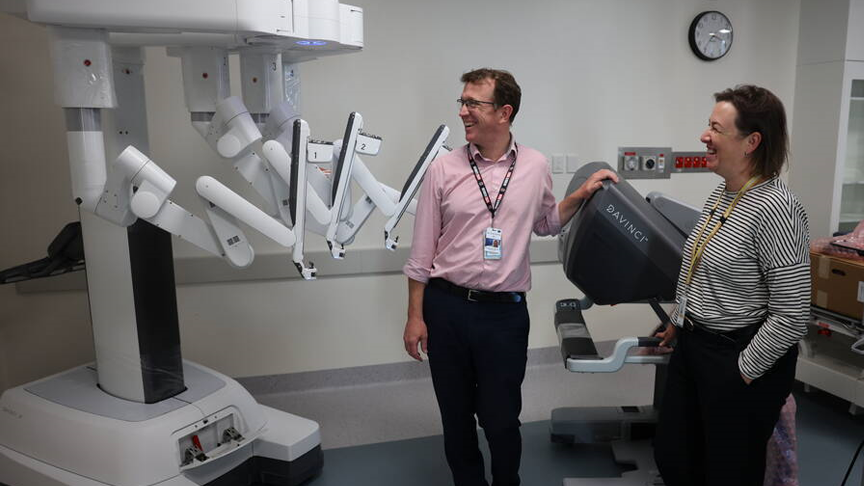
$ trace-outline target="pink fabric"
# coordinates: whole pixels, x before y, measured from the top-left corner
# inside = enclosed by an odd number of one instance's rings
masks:
[[[797,441],[795,418],[797,407],[794,397],[790,394],[781,410],[780,416],[776,425],[774,432],[767,445],[765,478],[763,486],[799,486],[798,477]]]
[[[837,241],[846,242],[860,247],[864,245],[864,221],[861,221],[850,234],[836,237],[829,237],[812,239],[810,247],[811,251],[822,254],[853,260],[864,261],[864,256],[860,255],[855,250],[836,246],[830,243]]]
[[[494,220],[483,199],[468,160],[466,145],[434,160],[426,174],[418,200],[411,254],[402,270],[411,279],[426,283],[431,278],[442,278],[463,287],[491,291],[528,291],[531,286],[529,247],[532,229],[538,235],[558,234],[561,226],[556,203],[552,191],[552,182],[546,158],[536,150],[511,142],[510,150],[497,161],[485,160],[472,144],[471,151],[493,202],[514,156],[517,160],[512,178]],[[484,231],[491,226],[502,229],[502,260],[483,260]]]

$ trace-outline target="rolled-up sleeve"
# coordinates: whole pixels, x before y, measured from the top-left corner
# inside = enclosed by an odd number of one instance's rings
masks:
[[[560,216],[555,198],[552,192],[553,185],[550,172],[547,165],[545,165],[546,174],[542,181],[540,210],[537,213],[539,217],[534,221],[533,232],[539,236],[557,235],[561,230]]]
[[[781,357],[806,334],[806,326],[809,319],[811,289],[809,257],[809,234],[806,214],[798,201],[791,200],[777,208],[765,208],[764,219],[757,237],[758,256],[769,293],[768,311],[766,320],[752,340],[739,356],[739,367],[742,374],[752,379],[762,376]]]
[[[429,280],[440,234],[442,221],[441,214],[441,180],[443,175],[439,161],[433,161],[429,168],[422,184],[418,198],[417,211],[415,216],[412,245],[410,255],[403,268],[403,273],[409,278],[426,284]]]

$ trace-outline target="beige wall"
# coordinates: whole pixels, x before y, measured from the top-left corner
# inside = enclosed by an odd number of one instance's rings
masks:
[[[711,93],[741,82],[758,83],[775,91],[791,109],[794,89],[799,2],[783,0],[635,0],[439,1],[435,2],[356,0],[365,10],[366,49],[362,53],[319,60],[302,65],[302,109],[315,138],[340,138],[348,111],[362,112],[367,130],[385,137],[381,155],[365,162],[383,182],[399,188],[437,124],[446,123],[452,128],[451,145],[463,142],[455,102],[460,92],[458,77],[464,70],[485,65],[509,68],[523,86],[523,106],[514,129],[518,140],[548,153],[577,153],[583,161],[614,160],[618,145],[670,145],[679,150],[701,150],[698,138],[712,107]],[[404,278],[397,274],[334,278],[325,276],[316,282],[278,281],[180,286],[178,295],[184,356],[234,376],[262,375],[406,361],[401,341],[406,295]],[[51,102],[52,79],[43,28],[0,15],[0,143],[4,148],[0,170],[0,226],[6,238],[0,238],[0,268],[39,258],[54,234],[77,214],[71,201],[61,113]],[[0,289],[0,390],[93,358],[85,296],[79,292],[19,295],[9,286]],[[237,188],[243,186],[226,162],[218,159],[189,126],[183,102],[178,62],[159,49],[147,49],[147,85],[151,157],[180,181],[173,199],[201,214],[192,183],[199,174],[210,174]],[[529,297],[532,347],[556,345],[551,318],[554,301],[577,294],[556,265],[534,266],[534,288]],[[700,62],[688,49],[685,30],[697,12],[715,9],[727,12],[736,27],[732,53],[716,63]],[[647,306],[627,305],[588,311],[588,318],[598,341],[650,330],[655,321]],[[633,184],[641,191],[662,190],[698,206],[717,181],[714,175],[704,174]],[[356,247],[379,247],[383,218],[375,215],[357,238]],[[178,258],[202,255],[198,250],[178,241],[174,247]],[[250,234],[259,254],[281,251],[272,244]],[[554,175],[557,196],[562,196],[570,175]],[[410,244],[410,218],[403,229],[404,246]],[[313,248],[324,248],[320,238],[310,234]]]

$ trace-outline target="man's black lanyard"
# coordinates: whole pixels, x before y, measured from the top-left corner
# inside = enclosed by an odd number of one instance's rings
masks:
[[[476,180],[480,189],[481,194],[488,209],[494,218],[496,212],[502,201],[505,194],[514,170],[516,159],[512,162],[508,170],[502,183],[493,206],[493,204],[487,190],[481,174],[472,156],[469,146],[466,145],[466,150],[470,164]]]

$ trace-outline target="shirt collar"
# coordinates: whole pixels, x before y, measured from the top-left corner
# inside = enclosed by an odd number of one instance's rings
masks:
[[[780,177],[778,175],[774,175],[766,178],[760,181],[749,188],[748,191],[763,187],[772,183]],[[723,192],[727,194],[735,195],[739,191],[732,191],[726,190],[725,181],[720,183],[723,188]]]
[[[518,154],[518,146],[515,141],[515,137],[511,133],[510,138],[510,145],[508,149],[498,161],[492,161],[488,159],[485,159],[479,151],[475,144],[471,143],[468,144],[468,149],[471,155],[471,158],[476,161],[497,162],[505,160],[513,160],[509,157],[517,158]]]

